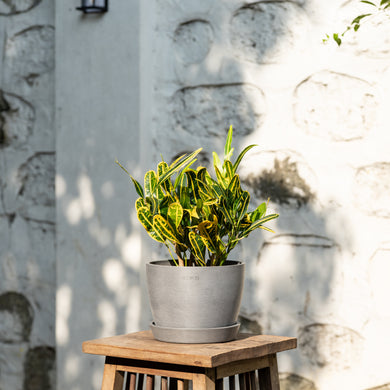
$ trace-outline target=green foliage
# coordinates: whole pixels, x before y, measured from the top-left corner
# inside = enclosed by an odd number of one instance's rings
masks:
[[[332,37],[339,47],[342,43],[342,40],[347,32],[351,30],[355,31],[355,32],[359,30],[361,26],[361,22],[382,13],[388,15],[388,11],[390,8],[390,0],[382,0],[377,4],[367,0],[360,0],[361,3],[365,3],[371,7],[372,12],[367,13],[356,16],[346,28],[344,32],[340,34],[338,33],[333,33]],[[327,33],[326,36],[323,40],[324,43],[327,43],[330,39],[330,37]]]
[[[250,194],[242,189],[239,176],[236,172],[243,157],[254,145],[247,146],[239,155],[235,163],[231,162],[233,154],[232,142],[233,128],[230,127],[225,144],[223,160],[213,151],[214,167],[216,178],[212,178],[205,167],[190,168],[201,149],[180,157],[170,165],[163,161],[158,164],[156,171],[151,170],[146,173],[144,179],[144,187],[128,173],[124,167],[117,162],[126,172],[130,177],[139,196],[135,203],[138,219],[150,236],[155,240],[166,245],[176,265],[187,266],[215,266],[224,264],[229,254],[240,240],[247,237],[253,230],[260,229],[273,232],[263,224],[276,218],[277,214],[266,215],[267,203],[262,203],[253,212],[248,212]],[[177,259],[172,252],[176,254]]]

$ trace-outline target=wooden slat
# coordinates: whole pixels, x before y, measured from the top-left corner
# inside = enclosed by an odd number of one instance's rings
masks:
[[[264,356],[290,349],[296,348],[297,342],[296,338],[276,336],[240,334],[237,340],[225,343],[201,344],[185,344],[165,343],[154,339],[150,330],[126,335],[122,335],[95,340],[85,341],[83,344],[83,352],[93,354],[108,356],[112,356],[158,362],[173,363],[179,362],[184,365],[203,367],[216,367],[233,361],[247,359]]]
[[[161,381],[160,390],[168,390],[168,378],[164,376],[161,376]]]
[[[154,375],[147,375],[146,378],[146,390],[153,390],[154,388],[154,377],[155,379]]]
[[[221,378],[229,376],[256,370],[269,366],[269,360],[267,355],[265,357],[249,359],[245,360],[241,360],[237,362],[233,362],[220,366],[216,368],[216,372],[217,378]]]
[[[223,382],[223,378],[219,378],[221,379],[217,379],[215,383],[216,390],[222,390],[224,389]]]
[[[125,390],[135,390],[136,380],[136,374],[131,372],[127,372],[126,381]]]

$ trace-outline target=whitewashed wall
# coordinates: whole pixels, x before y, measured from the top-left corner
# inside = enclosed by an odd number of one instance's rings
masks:
[[[29,0],[15,1],[0,1],[0,51],[2,55],[0,61],[0,390],[34,390],[55,388],[55,295],[56,287],[55,264],[55,202],[54,185],[55,163],[54,96],[54,7],[51,1]]]
[[[252,196],[252,207],[270,196],[272,208],[282,215],[272,224],[277,234],[255,234],[233,254],[247,263],[246,285],[240,318],[243,330],[299,337],[299,350],[279,355],[282,389],[301,390],[361,390],[390,388],[389,288],[390,260],[390,166],[387,104],[390,99],[390,24],[377,20],[362,27],[358,35],[348,34],[342,47],[321,44],[325,34],[340,30],[359,11],[356,1],[317,0],[248,2],[232,0],[157,0],[143,1],[111,0],[107,15],[83,17],[75,8],[79,1],[11,0],[0,3],[0,114],[0,390],[61,389],[100,389],[103,360],[80,353],[82,340],[145,329],[150,318],[143,276],[143,261],[167,255],[152,243],[136,222],[132,208],[135,195],[126,177],[114,163],[117,157],[139,178],[156,163],[162,153],[167,160],[182,152],[204,146],[203,164],[209,164],[211,150],[221,150],[228,125],[234,125],[236,150],[252,142],[259,145],[243,163],[240,173]],[[58,374],[54,380],[55,354]],[[53,305],[57,289],[57,308]]]
[[[341,30],[359,11],[356,2],[326,1],[264,1],[252,3],[241,1],[173,1],[156,1],[153,31],[153,137],[156,162],[161,151],[167,159],[179,153],[203,146],[207,152],[222,149],[224,136],[230,123],[235,127],[235,145],[241,147],[253,143],[260,145],[245,161],[241,170],[242,179],[253,195],[253,207],[270,196],[272,208],[280,213],[280,218],[272,224],[277,234],[255,234],[235,254],[247,262],[247,276],[241,319],[244,329],[299,337],[298,351],[280,354],[280,369],[283,389],[365,389],[390,387],[390,338],[387,333],[390,323],[390,312],[388,308],[390,264],[390,185],[390,136],[388,132],[390,79],[389,23],[377,20],[362,27],[359,35],[348,34],[341,49],[335,43],[321,44],[325,34]]]

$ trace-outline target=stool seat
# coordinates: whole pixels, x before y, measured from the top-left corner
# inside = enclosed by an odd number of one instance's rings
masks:
[[[161,389],[168,389],[167,378],[174,379],[170,388],[185,389],[188,385],[188,381],[192,381],[193,389],[197,390],[223,388],[223,378],[229,377],[230,388],[235,387],[235,382],[232,378],[238,374],[240,389],[278,390],[279,386],[276,353],[296,348],[298,339],[290,337],[263,335],[239,334],[237,340],[224,343],[200,344],[179,344],[162,342],[154,339],[151,331],[144,331],[134,333],[92,340],[84,342],[82,348],[85,353],[106,356],[103,378],[102,390],[123,390],[125,373],[128,373],[124,389],[135,389],[135,373],[139,376],[137,389],[141,390],[144,384],[142,375],[146,375],[146,390],[151,390],[155,386],[154,376],[161,376]]]

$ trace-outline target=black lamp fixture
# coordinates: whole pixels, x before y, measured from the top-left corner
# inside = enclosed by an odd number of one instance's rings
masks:
[[[86,14],[89,13],[103,13],[108,11],[108,0],[81,0],[81,6],[76,8],[76,9],[81,11]]]

